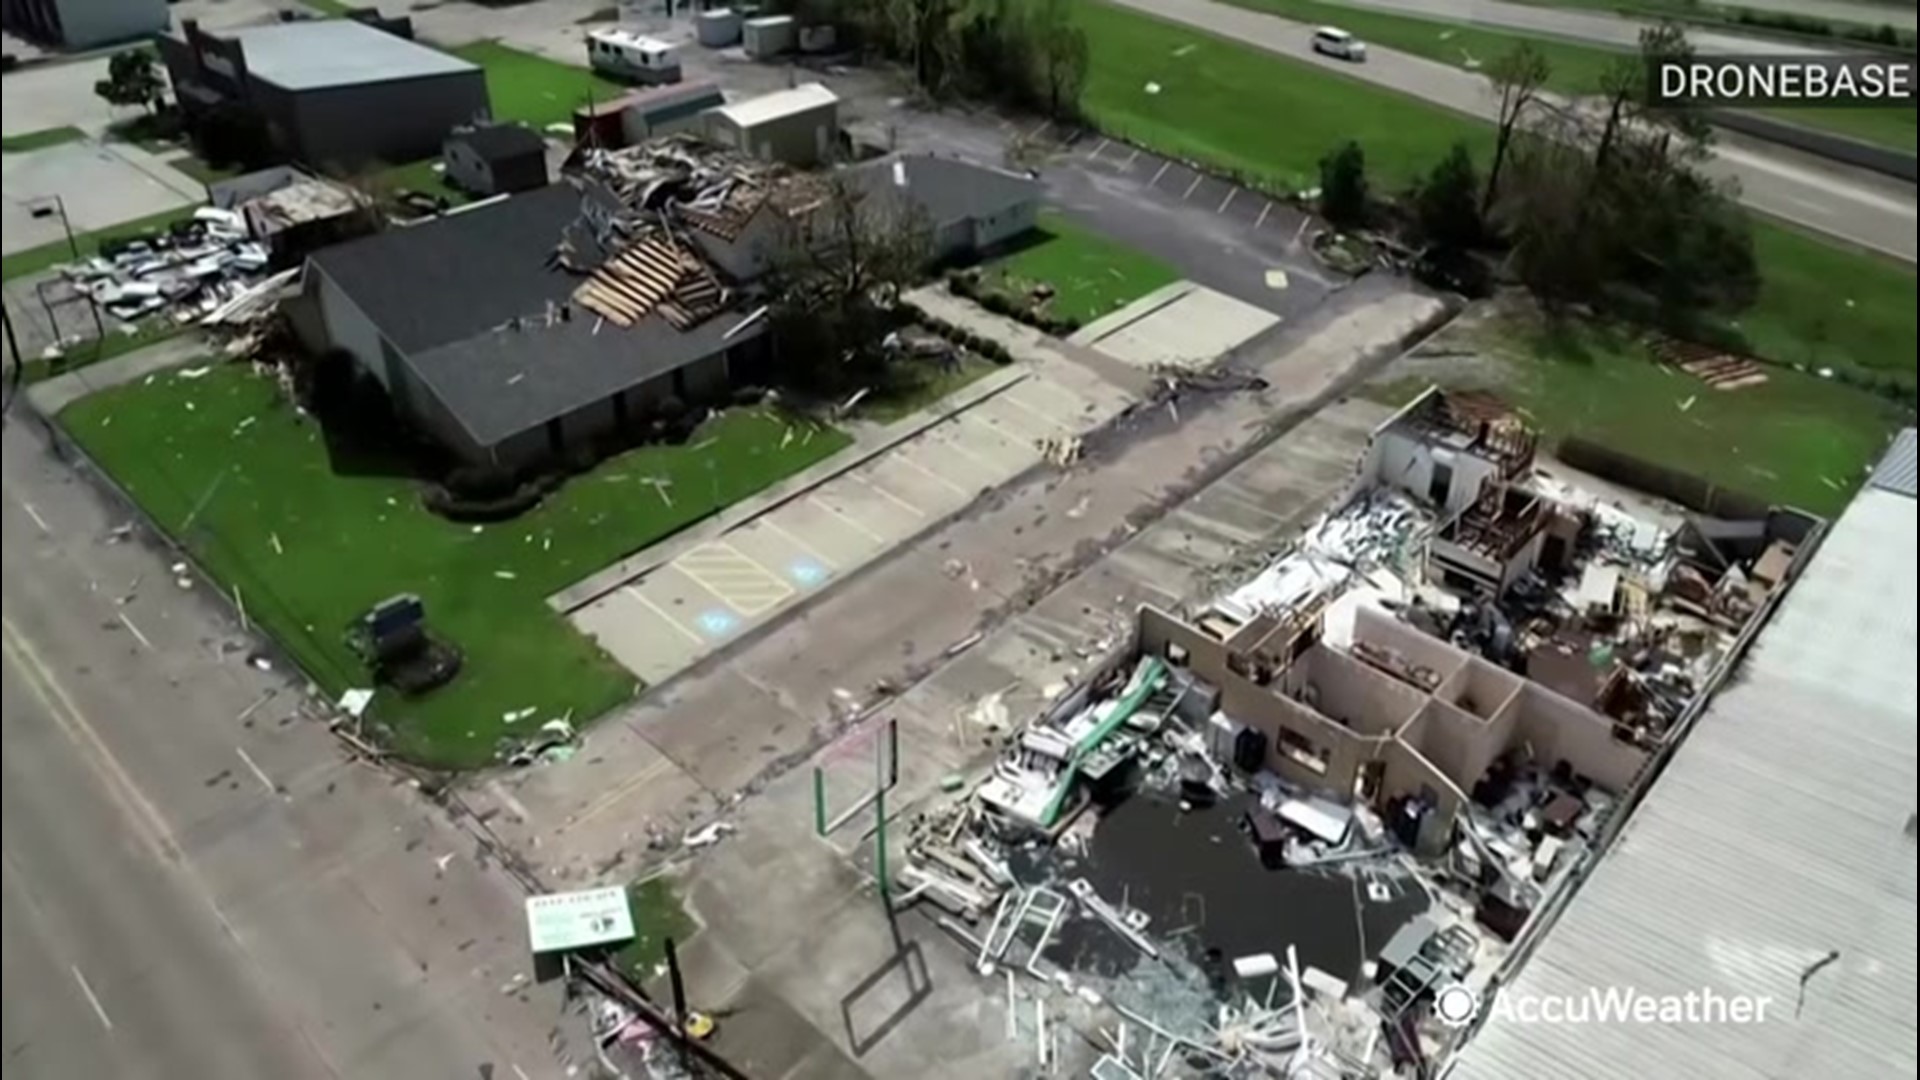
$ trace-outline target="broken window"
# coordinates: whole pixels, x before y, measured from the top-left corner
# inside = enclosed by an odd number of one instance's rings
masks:
[[[1328,755],[1308,739],[1289,729],[1282,727],[1277,731],[1276,744],[1285,757],[1319,775],[1325,775],[1328,770]]]

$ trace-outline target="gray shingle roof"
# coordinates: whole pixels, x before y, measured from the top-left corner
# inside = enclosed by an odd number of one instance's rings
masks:
[[[1916,873],[1910,824],[1916,792],[1916,516],[1910,498],[1870,486],[1845,510],[1729,685],[1709,707],[1626,825],[1625,831],[1504,994],[1579,995],[1613,986],[1658,995],[1711,990],[1771,999],[1762,1023],[1525,1023],[1495,1016],[1466,1047],[1447,1080],[1532,1080],[1553,1075],[1593,1080],[1704,1077],[1728,1080],[1914,1076],[1916,1072]],[[1832,951],[1839,957],[1807,979],[1801,1006],[1802,976]]]
[[[1900,432],[1872,475],[1870,482],[1874,487],[1916,498],[1916,433],[1914,428],[1907,428]]]
[[[727,310],[687,331],[678,331],[656,314],[625,330],[603,323],[591,313],[576,307],[572,320],[549,327],[537,322],[522,330],[499,329],[409,357],[408,363],[481,447],[491,445],[735,345],[751,340],[764,331],[764,319],[728,340],[723,337],[747,313]]]
[[[542,315],[547,304],[565,301],[582,278],[552,264],[552,252],[570,230],[589,267],[603,258],[580,221],[583,199],[616,205],[603,189],[558,184],[410,227],[398,228],[317,252],[312,261],[366,313],[395,347],[405,353],[422,352],[481,334],[514,317]]]
[[[523,125],[502,123],[482,125],[467,129],[457,130],[448,136],[448,142],[462,142],[471,147],[476,154],[489,162],[528,155],[545,155],[546,146],[541,136]]]
[[[604,258],[580,217],[583,199],[614,205],[604,189],[561,183],[409,228],[401,228],[321,251],[311,260],[360,308],[479,445],[484,447],[751,338],[765,330],[759,323],[724,343],[721,338],[739,319],[727,311],[683,333],[656,316],[623,330],[575,304],[568,320],[546,325],[547,305],[566,305],[585,276],[551,265],[551,254],[563,235],[569,233],[583,269]]]
[[[920,154],[898,155],[865,164],[853,170],[853,182],[872,199],[910,199],[931,226],[936,228],[964,220],[991,216],[1040,197],[1041,185],[1029,177],[948,157]]]

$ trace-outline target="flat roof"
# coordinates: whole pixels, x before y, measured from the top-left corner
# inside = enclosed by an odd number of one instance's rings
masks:
[[[801,112],[837,103],[839,99],[831,90],[822,84],[815,82],[726,105],[717,111],[738,127],[746,128]]]
[[[1916,1070],[1916,882],[1913,822],[1916,793],[1916,513],[1912,496],[1869,485],[1843,513],[1742,664],[1675,753],[1607,854],[1503,994],[1577,999],[1617,987],[1641,995],[1717,994],[1769,1000],[1760,1023],[1644,1023],[1592,1017],[1581,1023],[1527,1023],[1495,1013],[1459,1055],[1446,1080],[1523,1080],[1574,1073],[1589,1080],[1682,1076],[1740,1080],[1913,1076]]]
[[[480,70],[471,62],[353,20],[307,20],[235,29],[221,34],[242,43],[249,75],[289,90],[306,90],[399,80]]]

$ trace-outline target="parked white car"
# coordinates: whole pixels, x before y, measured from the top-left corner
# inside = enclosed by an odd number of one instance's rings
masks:
[[[1324,26],[1315,30],[1312,39],[1312,49],[1321,54],[1354,62],[1364,62],[1366,58],[1366,44],[1351,34],[1337,28]]]

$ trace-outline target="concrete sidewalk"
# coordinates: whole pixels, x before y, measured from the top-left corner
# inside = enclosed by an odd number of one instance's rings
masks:
[[[99,391],[132,382],[198,359],[211,363],[230,362],[209,354],[213,346],[196,332],[188,332],[121,356],[43,380],[26,388],[27,397],[38,411],[51,418],[74,402]]]

